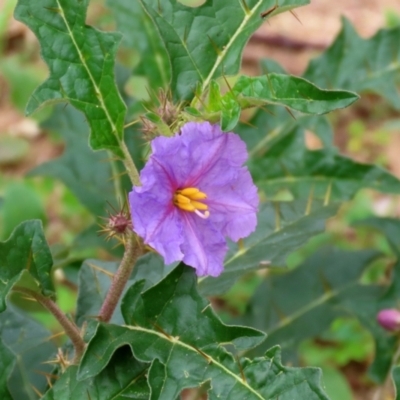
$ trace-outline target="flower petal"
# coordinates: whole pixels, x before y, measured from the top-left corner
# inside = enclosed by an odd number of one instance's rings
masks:
[[[210,215],[209,219],[221,232],[223,235],[228,237],[235,241],[247,236],[254,231],[257,224],[257,216],[256,216],[259,199],[256,188],[252,181],[251,175],[246,168],[241,168],[233,182],[226,181],[225,177],[221,179],[216,179],[205,189],[208,196],[206,203],[209,207]]]
[[[228,249],[224,238],[208,219],[203,219],[199,217],[194,213],[182,212],[183,216],[183,227],[186,239],[182,246],[182,250],[184,254],[183,260],[186,264],[195,268],[197,276],[202,276],[209,275],[215,277],[220,275],[223,269],[223,261]]]
[[[144,242],[154,248],[164,257],[167,264],[177,261],[182,260],[183,254],[180,247],[184,240],[182,225],[182,217],[172,202],[173,193],[171,187],[173,182],[164,168],[155,161],[151,159],[143,169],[141,173],[141,181],[143,186],[133,188],[129,195],[129,199],[134,231],[143,238]]]

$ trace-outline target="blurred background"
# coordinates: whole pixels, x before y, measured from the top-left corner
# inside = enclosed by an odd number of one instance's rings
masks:
[[[46,107],[27,119],[24,115],[24,108],[32,92],[47,76],[47,67],[41,59],[38,42],[30,30],[12,17],[16,0],[0,0],[0,240],[6,240],[16,225],[27,219],[38,218],[43,221],[48,240],[51,245],[57,244],[57,255],[72,245],[77,234],[95,222],[94,218],[63,183],[51,177],[30,176],[28,171],[63,154],[65,144],[57,129],[44,128],[42,124],[52,114],[52,107]],[[280,63],[289,74],[301,75],[307,67],[308,62],[329,47],[340,30],[342,16],[348,18],[363,38],[369,38],[381,28],[400,26],[400,0],[312,0],[310,5],[295,10],[295,15],[288,12],[272,17],[258,30],[244,49],[243,72],[253,75],[259,74],[259,59],[271,58]],[[374,353],[373,339],[357,320],[338,318],[319,337],[302,341],[298,350],[302,364],[323,367],[326,387],[333,400],[372,399],[375,392],[375,384],[365,375]],[[377,95],[366,95],[352,107],[331,114],[329,118],[334,130],[334,142],[341,152],[358,161],[384,166],[400,179],[400,114]],[[359,249],[373,247],[385,252],[388,246],[384,238],[365,229],[350,228],[352,222],[372,215],[400,217],[400,203],[398,197],[362,190],[329,222],[327,232],[312,241],[303,249],[289,256],[289,267],[293,268],[323,243],[332,243],[346,249]],[[214,299],[214,304],[224,319],[228,321],[243,312],[245,304],[259,283],[259,277],[255,275],[241,281],[223,297]],[[86,22],[102,30],[115,30],[114,19],[102,0],[91,0]],[[73,312],[77,293],[74,285],[63,285],[59,290],[61,306],[66,312]],[[70,257],[69,262],[95,256],[110,259],[111,254],[90,247],[76,250]],[[126,91],[144,99],[148,96],[144,80],[133,78],[127,82]],[[137,62],[136,52],[120,50],[119,63],[131,69]],[[55,329],[54,321],[40,310],[34,309],[34,315],[51,329]],[[311,133],[306,138],[307,148],[316,149],[322,147],[319,139]],[[203,2],[181,1],[185,4],[197,5]]]

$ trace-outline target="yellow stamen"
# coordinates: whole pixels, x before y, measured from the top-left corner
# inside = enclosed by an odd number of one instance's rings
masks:
[[[191,197],[192,195],[200,192],[199,189],[195,188],[187,188],[177,191],[183,195],[188,196],[190,196]]]
[[[191,205],[193,205],[196,209],[201,210],[208,210],[208,206],[206,204],[196,201],[191,201]]]
[[[191,204],[180,203],[176,204],[178,207],[186,211],[189,211],[193,212],[197,209]]]
[[[209,215],[208,206],[199,200],[203,200],[207,198],[207,195],[196,188],[190,187],[178,190],[174,195],[173,201],[176,206],[185,211],[194,212],[202,218],[208,218]]]
[[[175,196],[175,201],[179,203],[186,204],[190,204],[191,201],[190,198],[187,197],[181,194],[177,193]]]

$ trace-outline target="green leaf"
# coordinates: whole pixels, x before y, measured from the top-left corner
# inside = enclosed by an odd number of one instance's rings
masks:
[[[347,107],[359,98],[355,93],[342,90],[327,90],[321,89],[305,79],[299,77],[283,74],[269,73],[269,74],[257,77],[240,76],[232,89],[232,94],[241,103],[245,106],[258,106],[264,104],[278,104],[304,113],[315,114],[323,114],[339,108]]]
[[[0,335],[4,344],[16,355],[16,361],[14,367],[8,380],[8,387],[13,399],[30,400],[37,400],[37,395],[33,389],[33,386],[43,394],[47,387],[47,380],[43,374],[52,372],[53,366],[44,363],[50,359],[53,359],[57,350],[57,346],[51,341],[52,333],[43,328],[43,326],[17,311],[12,306],[8,306],[7,310],[0,315]]]
[[[100,400],[148,399],[150,395],[145,375],[146,369],[146,365],[137,361],[132,355],[129,348],[124,347],[117,350],[108,365],[100,374],[93,378],[78,382],[76,378],[78,367],[73,365],[67,369],[45,395],[41,400],[63,400],[82,399],[85,395],[87,399]]]
[[[106,366],[115,351],[124,345],[130,346],[136,358],[144,362],[152,362],[148,378],[151,394],[150,399],[175,399],[184,388],[195,387],[208,380],[211,380],[210,399],[226,399],[231,398],[262,399],[278,398],[286,400],[296,397],[311,399],[327,399],[319,385],[320,373],[317,369],[286,368],[282,366],[278,347],[271,350],[263,357],[253,360],[241,358],[239,362],[219,343],[235,345],[239,349],[246,349],[259,343],[265,336],[260,332],[249,328],[236,326],[226,326],[217,317],[206,300],[198,295],[196,288],[196,277],[193,269],[182,265],[170,273],[166,278],[146,291],[142,292],[144,281],[139,281],[130,288],[124,299],[122,308],[125,320],[130,326],[121,326],[100,324],[95,335],[90,342],[81,363],[78,374],[79,379],[87,379],[100,373]]]
[[[135,66],[133,74],[147,77],[147,83],[152,89],[157,90],[160,88],[167,88],[170,80],[170,67],[168,57],[165,48],[157,31],[151,19],[138,2],[129,0],[108,0],[107,5],[114,13],[118,29],[123,33],[123,45],[138,51],[140,58],[139,64]]]
[[[392,375],[392,377],[395,388],[396,393],[394,394],[396,395],[395,400],[399,400],[400,394],[400,366],[395,366],[397,367],[393,368]]]
[[[3,400],[13,400],[9,391],[7,383],[10,374],[14,366],[16,358],[13,352],[9,350],[9,348],[5,345],[3,341],[0,336],[0,398]]]
[[[17,225],[29,219],[40,219],[44,224],[47,219],[43,204],[35,191],[25,183],[21,182],[15,182],[8,185],[4,193],[4,201],[2,211],[2,227],[0,231],[0,238],[8,238]]]
[[[55,107],[53,114],[43,125],[44,129],[59,133],[65,141],[66,147],[63,155],[57,159],[43,164],[30,171],[30,175],[40,175],[49,176],[62,181],[88,210],[97,216],[106,214],[106,200],[115,205],[116,194],[111,163],[106,161],[111,157],[106,151],[93,152],[88,145],[88,128],[82,114],[71,107],[60,106]]]
[[[321,202],[316,200],[311,202],[301,200],[290,202],[270,202],[263,205],[258,215],[258,224],[255,232],[238,244],[231,243],[230,248],[225,260],[223,273],[217,278],[206,277],[199,280],[199,287],[202,295],[211,295],[224,293],[241,276],[245,273],[270,266],[283,266],[289,254],[306,242],[312,237],[324,230],[326,220],[336,214],[338,208],[338,204],[325,205]]]
[[[244,316],[239,319],[240,323],[246,324],[265,331],[268,335],[266,341],[254,351],[260,355],[268,348],[279,343],[285,351],[293,349],[302,340],[315,337],[322,333],[331,323],[334,319],[340,316],[358,316],[363,315],[367,318],[379,329],[375,319],[377,307],[375,303],[384,290],[380,287],[362,285],[359,281],[362,274],[371,262],[376,259],[379,253],[372,251],[349,252],[327,248],[316,253],[295,269],[285,273],[269,275],[256,291],[248,306]]]
[[[49,248],[45,239],[41,222],[36,220],[23,222],[14,230],[10,238],[4,242],[0,242],[0,312],[4,311],[6,307],[5,301],[8,294],[16,282],[23,278],[19,285],[34,289],[38,286],[41,292],[47,296],[54,296],[55,294],[51,276],[52,258]],[[32,279],[26,278],[28,274]]]
[[[349,21],[343,17],[343,28],[332,45],[326,52],[316,59],[312,60],[303,76],[317,85],[330,88],[337,87],[358,92],[371,91],[383,96],[396,108],[400,109],[400,98],[397,88],[399,82],[400,60],[400,49],[398,45],[400,38],[400,27],[389,29],[382,29],[371,38],[365,39],[359,37]]]
[[[26,157],[29,152],[30,146],[28,141],[22,138],[12,136],[8,136],[2,135],[0,138],[0,166],[14,165],[17,164]]]
[[[172,77],[171,84],[171,90],[176,100],[189,100],[193,98],[195,89],[200,83],[200,93],[204,92],[210,84],[211,80],[223,75],[233,75],[239,72],[241,60],[241,54],[246,43],[250,37],[264,21],[261,17],[260,13],[276,5],[275,0],[238,0],[227,2],[223,0],[208,0],[199,7],[187,7],[175,0],[160,2],[156,0],[140,0],[144,8],[156,24],[170,57]],[[284,0],[276,10],[275,14],[292,9],[301,5],[308,4],[308,0]]]
[[[119,263],[115,262],[106,262],[98,260],[86,260],[80,269],[78,282],[79,290],[76,317],[77,324],[81,325],[87,318],[91,319],[98,314],[102,304],[105,298],[111,283],[112,276],[117,270]],[[161,257],[153,253],[140,257],[135,266],[129,282],[131,284],[142,279],[146,279],[146,289],[161,280],[174,266],[165,266]],[[118,324],[123,324],[123,319],[118,305],[116,312],[113,315],[111,322]]]
[[[289,192],[294,199],[312,197],[318,199],[337,201],[349,200],[360,188],[369,188],[388,193],[400,193],[400,180],[382,168],[371,164],[363,164],[341,155],[337,154],[330,149],[309,150],[305,147],[302,127],[298,127],[288,131],[271,132],[267,134],[263,145],[256,145],[250,150],[251,158],[249,167],[254,176],[258,186],[270,199],[282,192]],[[247,136],[241,135],[244,140],[255,140],[247,138]]]
[[[120,146],[123,135],[124,120],[126,108],[117,89],[114,78],[114,61],[118,44],[121,38],[120,34],[101,32],[85,24],[86,11],[89,0],[39,0],[33,2],[29,0],[19,0],[15,12],[15,18],[28,25],[37,37],[41,45],[41,53],[50,70],[50,77],[34,91],[25,111],[30,114],[44,103],[51,102],[69,101],[73,106],[84,113],[91,128],[90,143],[93,149],[108,149],[123,157]]]

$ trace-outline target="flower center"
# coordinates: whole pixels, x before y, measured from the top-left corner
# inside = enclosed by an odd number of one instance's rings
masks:
[[[180,189],[175,192],[173,200],[174,204],[181,209],[187,211],[194,212],[202,218],[208,218],[209,216],[208,206],[200,201],[207,198],[207,195],[196,188],[192,188],[188,188]]]

